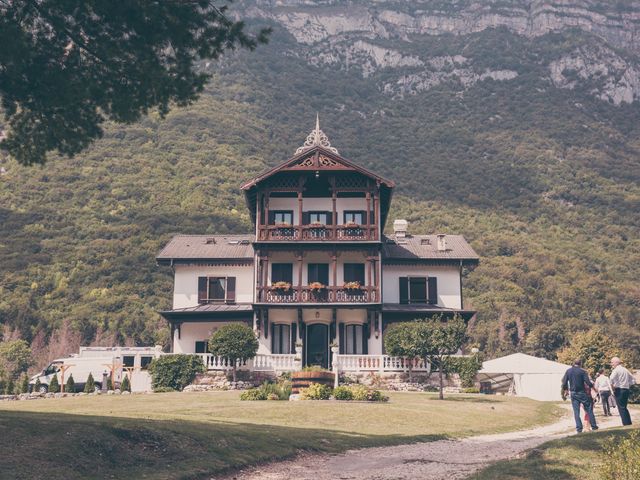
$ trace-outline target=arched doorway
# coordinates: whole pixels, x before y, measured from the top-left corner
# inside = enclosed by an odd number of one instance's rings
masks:
[[[306,338],[304,343],[305,347],[305,366],[317,365],[323,368],[328,368],[329,362],[329,327],[327,324],[317,323],[308,325],[307,324],[306,333]]]

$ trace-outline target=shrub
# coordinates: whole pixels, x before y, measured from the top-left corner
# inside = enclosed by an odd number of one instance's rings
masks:
[[[267,400],[267,394],[262,389],[258,388],[254,388],[244,391],[240,395],[240,401],[252,401]]]
[[[153,360],[149,366],[149,372],[152,377],[152,387],[155,392],[160,388],[168,388],[172,390],[180,391],[186,386],[192,383],[198,373],[204,373],[205,369],[204,363],[198,355],[177,354],[175,355],[164,355]]]
[[[301,370],[304,372],[329,372],[329,370],[317,365],[312,365],[310,366],[306,366]]]
[[[65,387],[64,391],[70,393],[75,393],[75,382],[72,374],[70,374],[65,385]]]
[[[636,385],[631,386],[630,390],[629,403],[638,404],[640,404],[640,384],[636,384]]]
[[[476,394],[480,393],[480,392],[479,388],[475,387],[471,387],[467,388],[465,388],[461,391],[464,393],[469,394]]]
[[[353,393],[349,387],[345,386],[339,386],[334,389],[333,394],[334,398],[337,400],[353,400]]]
[[[111,372],[107,378],[107,390],[114,390],[113,375],[112,376]]]
[[[265,382],[259,387],[251,389],[241,393],[240,398],[242,400],[288,400],[291,393],[291,384],[287,381],[283,381],[279,383]]]
[[[95,381],[93,376],[92,373],[89,373],[87,380],[85,384],[84,391],[86,393],[93,393],[95,390]]]
[[[37,378],[32,391],[34,392],[38,392],[42,385],[40,379],[41,378]]]
[[[15,383],[12,377],[9,377],[5,385],[5,389],[4,393],[8,395],[13,395],[15,390]]]
[[[125,375],[122,381],[121,386],[120,388],[122,392],[126,391],[131,392],[131,386],[130,382],[129,377]]]
[[[476,374],[482,368],[482,363],[478,355],[467,357],[451,357],[446,363],[446,367],[447,373],[459,373],[462,388],[469,388],[474,387]]]
[[[212,354],[225,358],[230,362],[233,368],[233,381],[235,382],[237,377],[236,373],[238,360],[243,362],[256,356],[259,344],[254,332],[249,326],[239,323],[234,324],[224,325],[213,334],[209,341],[209,349]]]
[[[331,395],[331,387],[321,384],[315,383],[311,383],[308,388],[301,389],[300,393],[303,400],[328,400]]]
[[[601,474],[600,478],[603,480],[637,480],[640,476],[640,431],[636,430],[631,432],[624,438],[616,437],[611,440],[609,444],[605,446],[605,452],[604,461],[601,467]]]
[[[58,376],[54,374],[49,384],[48,388],[48,392],[53,393],[58,393],[60,389],[60,386],[57,377]]]
[[[369,388],[364,385],[353,385],[349,387],[352,393],[353,400],[359,401],[363,401],[384,402],[388,401],[388,397],[384,396],[381,391],[374,389]]]
[[[158,388],[154,388],[153,391],[155,393],[165,393],[176,392],[176,390],[170,387],[156,387]]]

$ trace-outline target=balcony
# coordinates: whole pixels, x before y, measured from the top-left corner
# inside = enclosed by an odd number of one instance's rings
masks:
[[[307,286],[293,287],[285,290],[268,286],[258,288],[258,303],[280,304],[303,303],[326,303],[353,304],[376,303],[380,302],[380,297],[379,288],[370,286],[353,289],[349,289],[342,287],[334,287],[330,286],[322,288],[314,288]]]
[[[377,225],[318,225],[310,224],[308,225],[293,225],[289,226],[277,225],[263,225],[259,226],[259,241],[354,241],[376,241],[379,239]]]

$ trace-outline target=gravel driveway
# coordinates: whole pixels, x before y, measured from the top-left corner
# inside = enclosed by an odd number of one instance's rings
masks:
[[[515,457],[530,449],[550,440],[570,435],[575,433],[572,416],[567,415],[557,422],[553,424],[529,430],[501,434],[477,436],[458,440],[446,440],[389,447],[381,447],[352,450],[336,455],[303,454],[291,460],[252,467],[230,475],[215,478],[230,480],[285,480],[289,479],[312,480],[330,480],[334,479],[355,480],[400,480],[422,478],[432,480],[455,480],[462,479],[493,462]],[[620,425],[619,416],[609,417],[598,417],[599,428],[609,428]]]

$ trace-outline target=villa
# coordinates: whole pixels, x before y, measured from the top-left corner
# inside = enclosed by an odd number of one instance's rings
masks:
[[[463,271],[478,265],[479,257],[461,235],[415,235],[410,233],[407,220],[394,220],[392,236],[384,234],[395,183],[342,157],[331,144],[316,122],[316,126],[293,157],[241,186],[255,228],[253,232],[240,235],[176,235],[157,256],[158,265],[171,265],[174,273],[173,309],[161,313],[171,326],[172,352],[201,354],[210,370],[229,368],[224,361],[207,353],[207,340],[218,327],[233,322],[243,322],[253,328],[260,344],[257,356],[243,367],[257,371],[286,371],[309,365],[318,365],[328,369],[337,358],[343,371],[404,371],[402,360],[385,355],[384,332],[392,323],[441,314],[447,318],[458,314],[468,321],[475,313],[464,308],[462,283]]]

